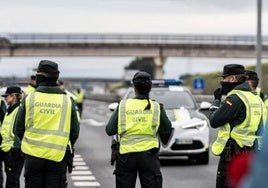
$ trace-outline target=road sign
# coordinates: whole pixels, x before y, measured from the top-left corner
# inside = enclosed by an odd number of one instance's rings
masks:
[[[202,78],[196,78],[198,79],[194,79],[193,82],[193,88],[196,90],[204,90],[205,86],[205,80]]]

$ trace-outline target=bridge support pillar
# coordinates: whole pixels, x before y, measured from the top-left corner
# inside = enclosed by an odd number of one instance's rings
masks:
[[[155,67],[154,72],[154,78],[157,79],[163,79],[164,73],[163,67],[166,61],[167,57],[160,56],[158,57],[154,57],[154,63]]]

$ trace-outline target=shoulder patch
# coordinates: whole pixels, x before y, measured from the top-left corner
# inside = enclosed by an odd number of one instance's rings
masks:
[[[232,102],[231,102],[227,100],[226,103],[227,105],[232,106]]]

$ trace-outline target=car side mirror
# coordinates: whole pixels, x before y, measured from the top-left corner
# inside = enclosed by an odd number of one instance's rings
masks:
[[[212,104],[208,102],[204,101],[200,103],[200,109],[203,110],[208,110]]]
[[[111,103],[108,107],[110,111],[114,111],[117,107],[119,103],[117,102],[113,102],[115,103]]]

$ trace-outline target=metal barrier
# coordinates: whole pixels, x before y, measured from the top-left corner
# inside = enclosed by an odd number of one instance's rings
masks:
[[[19,33],[6,34],[0,33],[0,40],[6,40],[13,44],[20,43],[86,43],[107,44],[111,43],[132,44],[195,44],[211,44],[234,45],[256,45],[256,36],[252,35],[191,35],[177,34],[179,35],[171,34],[74,34],[58,33],[54,34],[50,33],[46,34],[28,33],[19,34]],[[264,45],[268,45],[268,37],[264,36],[262,39]]]

